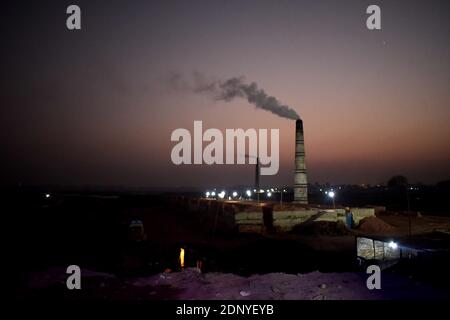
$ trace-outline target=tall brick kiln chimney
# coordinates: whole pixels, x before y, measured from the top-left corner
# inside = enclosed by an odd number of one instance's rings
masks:
[[[294,187],[294,202],[298,203],[307,204],[308,202],[307,183],[307,179],[305,159],[304,135],[303,128],[303,123],[301,119],[297,119],[296,122],[296,136],[295,159],[295,164]]]

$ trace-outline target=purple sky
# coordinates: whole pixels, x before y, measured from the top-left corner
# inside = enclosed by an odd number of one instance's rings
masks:
[[[262,183],[288,185],[293,184],[295,122],[258,109],[241,99],[230,102],[213,101],[206,96],[170,89],[165,81],[170,73],[176,72],[190,77],[195,70],[218,80],[242,75],[297,111],[304,121],[308,177],[310,182],[351,183],[384,183],[391,175],[404,174],[413,182],[433,183],[450,178],[450,40],[449,4],[445,1],[377,1],[382,11],[382,31],[369,31],[365,25],[367,1],[192,1],[77,1],[82,11],[82,31],[68,31],[65,27],[65,9],[69,2],[47,3],[41,2],[31,5],[11,4],[2,11],[7,15],[1,21],[4,38],[1,77],[1,137],[4,161],[3,183],[10,184],[112,185],[153,187],[158,186],[170,187],[252,184],[254,169],[250,166],[173,166],[169,155],[173,146],[169,136],[176,127],[192,130],[194,120],[202,120],[205,128],[280,128],[280,170],[278,176],[264,177]]]

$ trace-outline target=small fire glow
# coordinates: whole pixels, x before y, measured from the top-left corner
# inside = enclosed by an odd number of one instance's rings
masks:
[[[180,254],[179,256],[180,266],[183,270],[184,266],[184,258],[185,252],[184,248],[180,248]]]

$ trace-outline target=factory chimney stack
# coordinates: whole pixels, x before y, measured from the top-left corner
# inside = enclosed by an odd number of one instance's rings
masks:
[[[295,164],[294,187],[294,202],[304,204],[308,204],[307,181],[306,167],[305,160],[305,151],[304,140],[303,123],[301,119],[297,119],[296,122],[296,135],[295,158]]]

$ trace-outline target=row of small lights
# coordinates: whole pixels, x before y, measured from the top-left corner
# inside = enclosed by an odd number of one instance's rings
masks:
[[[207,191],[205,194],[207,198],[211,197],[215,197],[217,196],[221,199],[225,198],[226,192],[227,191],[222,191],[219,193],[214,192],[216,191]],[[279,190],[275,189],[271,188],[272,189],[267,189],[266,191],[262,189],[259,190],[259,193],[263,193],[266,192],[267,197],[271,197],[273,192],[277,192]],[[245,193],[247,197],[251,197],[252,196],[252,192],[249,188]],[[232,198],[237,198],[239,194],[235,191],[233,191],[232,194]],[[257,193],[257,189],[253,189],[253,193]],[[286,192],[285,188],[283,190],[279,192]]]
[[[320,188],[319,191],[322,192],[322,191],[326,193],[329,191],[325,190],[325,192],[323,188]],[[339,190],[343,189],[341,188],[343,187],[338,187]],[[329,190],[333,191],[335,189],[332,188]]]

